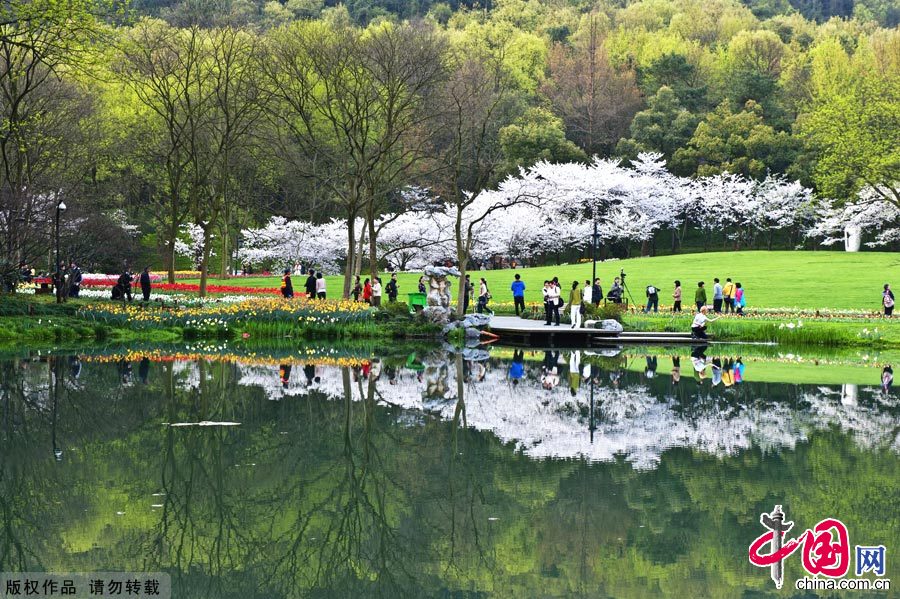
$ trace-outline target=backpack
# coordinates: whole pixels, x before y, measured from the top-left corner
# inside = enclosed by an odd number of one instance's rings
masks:
[[[895,301],[891,294],[887,292],[884,293],[884,298],[883,302],[885,307],[890,308],[894,306],[895,305]]]
[[[648,297],[654,295],[658,293],[658,291],[655,287],[651,285],[647,287],[647,293]]]

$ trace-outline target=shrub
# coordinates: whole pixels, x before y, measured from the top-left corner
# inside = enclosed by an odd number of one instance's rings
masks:
[[[585,319],[602,320],[611,319],[621,323],[625,308],[624,304],[606,303],[601,303],[598,307],[591,304],[587,305],[586,310]]]

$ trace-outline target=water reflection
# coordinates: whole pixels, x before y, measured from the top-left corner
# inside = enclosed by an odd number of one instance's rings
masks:
[[[806,526],[827,515],[841,516],[861,542],[888,544],[899,536],[895,486],[900,473],[897,396],[879,380],[883,367],[865,369],[864,378],[841,384],[776,382],[791,364],[710,353],[620,354],[419,348],[409,352],[377,356],[324,353],[306,362],[279,356],[221,360],[179,359],[163,354],[54,356],[1,360],[0,565],[4,570],[165,570],[172,573],[178,597],[418,597],[446,595],[592,597],[732,597],[745,592],[769,592],[767,575],[746,564],[746,546],[757,534],[757,515],[777,500]],[[236,426],[171,426],[200,423],[241,423]],[[890,551],[888,569],[900,565]]]

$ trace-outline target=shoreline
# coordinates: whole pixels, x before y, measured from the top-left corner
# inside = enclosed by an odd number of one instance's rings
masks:
[[[339,300],[290,303],[272,299],[233,304],[212,304],[202,308],[174,308],[166,305],[77,300],[58,305],[43,297],[3,295],[0,299],[0,344],[82,342],[153,342],[166,343],[207,339],[312,340],[382,340],[401,339],[435,341],[443,339],[440,327],[419,322],[407,312],[405,304],[399,302],[379,311]],[[710,324],[709,332],[713,341],[776,343],[785,347],[807,347],[900,349],[900,319],[831,316],[777,316],[751,314],[743,317],[726,316]],[[632,313],[625,312],[620,317],[626,331],[689,332],[691,314],[686,312],[681,315]]]

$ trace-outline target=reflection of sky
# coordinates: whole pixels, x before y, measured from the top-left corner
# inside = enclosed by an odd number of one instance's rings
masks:
[[[509,383],[507,365],[498,362],[468,363],[465,387],[465,424],[477,429],[491,431],[504,441],[514,443],[526,454],[534,458],[585,458],[607,462],[620,454],[637,468],[654,468],[662,452],[671,447],[685,447],[716,455],[732,454],[755,446],[769,452],[792,447],[805,440],[810,432],[835,426],[852,434],[863,447],[888,446],[900,452],[897,418],[890,413],[899,405],[895,397],[881,398],[863,405],[839,388],[810,388],[797,406],[775,401],[740,404],[725,412],[714,405],[692,409],[689,416],[676,409],[675,398],[653,391],[645,384],[630,384],[617,388],[609,387],[606,375],[594,391],[595,432],[590,436],[590,384],[582,380],[573,396],[569,388],[570,357],[563,356],[556,371],[560,384],[549,391],[541,387],[541,365],[531,362],[526,365],[526,377],[515,387]],[[452,419],[456,408],[456,368],[451,358],[447,371],[447,392],[444,399],[425,397],[431,369],[421,373],[398,367],[391,385],[389,371],[375,364],[377,398],[384,404],[392,404],[408,410],[426,411],[445,419]],[[294,365],[286,387],[279,378],[277,367],[239,365],[241,385],[261,387],[271,400],[302,396],[312,389],[336,399],[344,397],[344,384],[341,368],[320,366],[306,374],[301,365]],[[361,399],[356,373],[351,377],[353,401]],[[861,389],[869,396],[878,397],[877,389]],[[308,374],[315,374],[319,381],[308,382]],[[369,380],[362,380],[363,393],[368,389]],[[752,383],[743,388],[753,390]]]

